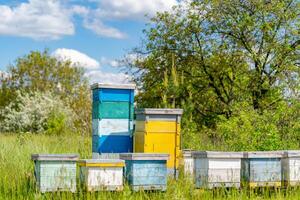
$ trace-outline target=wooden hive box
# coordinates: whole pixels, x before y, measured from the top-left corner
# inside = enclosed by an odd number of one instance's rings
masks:
[[[105,157],[113,158],[118,157],[114,154],[122,153],[131,152],[133,151],[133,130],[134,100],[134,94],[135,84],[125,84],[121,85],[96,83],[91,86],[92,91],[93,95],[92,112],[92,146],[93,158],[99,158]],[[102,154],[106,155],[103,157]]]
[[[103,190],[112,191],[118,191],[123,190],[123,169],[125,165],[124,160],[114,159],[88,159],[79,161],[80,171],[80,179],[85,188],[89,191],[99,191]]]
[[[125,177],[127,181],[130,186],[134,191],[143,190],[160,190],[165,191],[167,188],[167,168],[166,163],[169,158],[169,154],[160,154],[138,153],[133,153],[129,154],[120,154],[120,158],[124,160],[126,165],[125,172]]]
[[[283,152],[279,151],[259,151],[257,152],[249,152],[245,153],[242,164],[243,182],[246,186],[251,188],[256,187],[264,187],[268,186],[273,187],[282,187],[282,168],[281,161],[283,156]]]
[[[290,151],[285,151],[284,154],[282,161],[282,168],[283,176],[284,186],[288,187],[289,186],[299,186],[300,184],[300,151],[298,150],[288,150]]]
[[[239,188],[241,180],[241,160],[243,156],[243,153],[237,152],[225,152],[203,151],[199,151],[197,152],[193,152],[192,155],[194,159],[194,177],[196,188],[209,188],[209,189],[217,187],[234,187]]]
[[[134,137],[134,153],[166,153],[170,155],[170,159],[167,163],[168,170],[168,174],[177,176],[177,171],[179,164],[181,153],[181,144],[180,140],[181,134],[180,124],[181,118],[183,111],[182,109],[158,109],[147,108],[136,110],[136,123]]]
[[[33,154],[32,159],[35,165],[34,170],[36,181],[37,187],[42,193],[46,192],[63,191],[67,191],[76,192],[76,162],[79,156],[76,154]]]
[[[181,165],[183,166],[183,170],[185,175],[193,177],[194,171],[194,159],[192,155],[193,151],[194,150],[184,149],[186,150],[182,150],[182,156]]]

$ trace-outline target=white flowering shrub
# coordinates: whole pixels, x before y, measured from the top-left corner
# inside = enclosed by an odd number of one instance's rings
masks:
[[[73,119],[74,121],[75,116],[70,108],[66,106],[62,100],[55,96],[50,93],[43,93],[39,92],[29,93],[23,93],[18,90],[15,100],[3,109],[0,112],[2,119],[0,122],[0,131],[5,132],[27,132],[40,133],[44,132],[51,133],[57,133],[72,129]]]

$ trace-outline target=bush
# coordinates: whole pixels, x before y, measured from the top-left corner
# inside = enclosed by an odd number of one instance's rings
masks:
[[[275,110],[264,111],[263,113],[259,113],[258,111],[251,109],[240,111],[239,114],[234,116],[229,119],[223,118],[218,122],[215,132],[217,138],[224,147],[229,150],[266,150],[289,149],[294,149],[299,148],[300,134],[300,123],[299,102],[294,102],[293,104],[284,102]]]
[[[35,92],[31,93],[26,93],[18,91],[15,99],[10,104],[0,111],[0,115],[2,116],[3,120],[0,121],[0,131],[7,132],[25,132],[40,133],[45,132],[53,134],[54,133],[61,133],[72,130],[73,121],[76,118],[71,109],[64,104],[62,100],[50,93]]]

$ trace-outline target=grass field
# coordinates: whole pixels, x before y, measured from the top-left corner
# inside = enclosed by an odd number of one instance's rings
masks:
[[[193,184],[187,179],[180,177],[178,181],[169,180],[168,185],[168,190],[165,192],[133,192],[126,186],[124,192],[100,192],[90,193],[80,190],[74,194],[65,192],[59,193],[53,193],[41,194],[34,188],[33,163],[30,158],[32,153],[79,153],[82,158],[89,158],[91,154],[91,141],[89,137],[73,136],[57,136],[35,135],[28,134],[20,135],[8,135],[0,134],[0,199],[127,199],[167,199],[171,200],[178,199],[199,199],[203,200],[214,199],[300,199],[300,189],[278,190],[253,191],[241,190],[228,190],[224,189],[214,190],[197,190],[193,188]]]

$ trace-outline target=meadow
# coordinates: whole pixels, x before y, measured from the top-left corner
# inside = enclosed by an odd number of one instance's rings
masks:
[[[82,159],[91,157],[91,138],[87,136],[76,136],[72,135],[56,136],[28,134],[0,134],[0,199],[127,199],[184,199],[201,199],[205,200],[212,199],[300,199],[300,189],[288,189],[274,190],[270,189],[255,191],[251,191],[244,189],[240,190],[232,189],[204,190],[194,189],[193,185],[189,178],[180,176],[178,181],[168,180],[168,190],[165,192],[143,192],[145,191],[135,192],[131,191],[127,185],[123,192],[86,192],[78,186],[78,192],[73,194],[68,192],[50,193],[42,194],[37,191],[35,187],[33,168],[33,163],[30,157],[32,153],[79,153]]]

